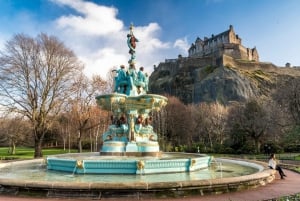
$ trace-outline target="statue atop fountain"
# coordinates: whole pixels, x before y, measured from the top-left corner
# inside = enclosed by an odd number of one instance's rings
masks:
[[[116,74],[114,81],[114,93],[105,95],[101,95],[96,97],[98,105],[102,108],[112,112],[111,123],[108,130],[103,135],[103,145],[100,154],[103,155],[113,155],[156,156],[160,154],[158,142],[157,141],[158,137],[151,125],[152,118],[150,114],[154,110],[159,110],[167,104],[167,98],[163,96],[152,94],[147,94],[148,90],[148,75],[144,71],[144,67],[140,67],[138,71],[136,71],[135,62],[136,64],[136,43],[138,40],[133,33],[133,25],[130,25],[130,34],[127,34],[127,43],[129,50],[130,58],[128,62],[128,67],[122,64],[118,70],[114,70]]]
[[[135,62],[136,56],[135,57],[136,49],[136,42],[138,42],[138,39],[134,36],[133,31],[133,25],[131,24],[130,28],[130,32],[127,36],[127,44],[129,48],[129,53],[131,56],[130,60],[128,62],[129,66],[127,70],[124,65],[120,65],[120,69],[116,70],[112,70],[116,73],[114,85],[114,92],[119,93],[125,94],[129,96],[135,96],[143,94],[146,94],[148,90],[148,81],[147,74],[144,74],[144,67],[140,67],[138,72],[136,72]]]

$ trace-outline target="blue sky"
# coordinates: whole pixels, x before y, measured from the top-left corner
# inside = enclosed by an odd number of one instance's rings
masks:
[[[153,67],[166,59],[176,58],[180,54],[187,57],[187,50],[197,37],[203,38],[220,33],[228,29],[229,25],[233,25],[235,31],[242,39],[243,45],[251,48],[256,47],[259,53],[261,61],[274,63],[279,66],[284,66],[288,61],[293,66],[300,66],[300,0],[295,0],[0,0],[0,50],[2,50],[6,41],[10,40],[14,34],[23,33],[35,37],[41,32],[56,36],[75,52],[78,57],[85,65],[85,71],[86,75],[99,74],[105,77],[110,68],[116,68],[122,64],[126,64],[130,57],[126,43],[126,37],[131,22],[135,25],[134,34],[140,41],[137,45],[137,66],[143,66],[151,74]]]

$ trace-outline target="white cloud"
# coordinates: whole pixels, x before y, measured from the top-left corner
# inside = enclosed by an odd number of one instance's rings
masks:
[[[0,50],[2,50],[3,49],[5,45],[5,41],[6,41],[3,36],[2,37],[0,33]]]
[[[190,46],[190,44],[188,42],[186,37],[178,39],[177,39],[174,44],[173,47],[175,48],[179,48],[181,51],[182,52],[185,54],[187,53]]]
[[[85,63],[89,67],[85,69],[85,73],[88,77],[89,76],[97,74],[103,75],[101,76],[104,77],[108,71],[109,70],[113,68],[116,69],[121,64],[126,64],[128,58],[127,58],[123,55],[116,52],[115,49],[110,48],[106,48],[98,51],[93,54],[88,55],[88,57],[86,56],[79,56],[79,59]]]
[[[126,42],[129,31],[129,27],[125,27],[122,21],[116,18],[118,11],[116,8],[103,6],[81,0],[52,0],[54,3],[74,9],[78,14],[66,15],[62,16],[55,20],[56,27],[54,28],[60,33],[59,37],[64,41],[66,45],[72,49],[85,65],[85,73],[88,75],[99,74],[104,78],[112,67],[122,65],[120,64],[128,65],[128,61],[130,58]],[[161,27],[156,23],[150,23],[146,26],[140,26],[134,27],[134,34],[140,40],[137,44],[136,52],[137,66],[143,65],[145,67],[146,71],[150,73],[155,62],[164,60],[167,56],[167,54],[161,54],[167,50],[170,55],[171,43],[161,41],[158,37]]]
[[[82,34],[93,35],[105,35],[119,31],[124,27],[122,21],[117,19],[116,16],[118,12],[117,8],[101,6],[90,2],[85,2],[81,0],[54,0],[52,1],[63,5],[68,6],[72,8],[82,15],[75,15],[63,16],[56,20],[57,23],[60,28],[72,30]]]
[[[161,29],[157,23],[151,23],[147,26],[139,27],[135,28],[135,34],[140,41],[140,43],[139,47],[141,50],[141,52],[145,53],[154,51],[157,49],[166,49],[170,48],[170,44],[168,43],[164,43],[157,38],[155,38],[157,34],[160,30]]]

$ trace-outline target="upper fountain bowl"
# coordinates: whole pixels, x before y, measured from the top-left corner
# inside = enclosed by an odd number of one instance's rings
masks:
[[[114,94],[110,94],[100,95],[96,97],[98,105],[103,109],[110,111],[121,110],[126,111],[133,110],[131,111],[142,110],[154,110],[158,111],[159,110],[167,104],[167,98],[163,96],[154,94],[145,94],[137,96],[128,96],[124,94],[118,93],[112,93]]]

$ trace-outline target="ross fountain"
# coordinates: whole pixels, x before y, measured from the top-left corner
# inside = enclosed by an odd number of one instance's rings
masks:
[[[133,33],[133,26],[131,26],[127,39],[130,54],[129,67],[126,71],[125,65],[116,70],[114,93],[96,96],[97,103],[101,108],[112,112],[111,123],[108,129],[103,135],[103,145],[100,152],[92,153],[65,154],[50,156],[43,160],[39,159],[4,163],[0,163],[0,194],[4,192],[15,194],[36,192],[51,197],[91,197],[95,198],[129,196],[143,197],[151,195],[158,196],[184,196],[194,193],[203,195],[221,193],[257,187],[274,181],[276,171],[268,168],[266,164],[241,160],[215,159],[205,154],[173,153],[166,153],[161,151],[158,142],[159,134],[155,133],[151,123],[151,112],[161,110],[167,103],[167,97],[153,94],[147,94],[148,88],[148,80],[141,67],[137,73],[135,69],[135,49],[137,40]]]
[[[104,95],[100,95],[96,97],[98,105],[103,109],[112,112],[111,121],[108,131],[103,134],[103,145],[99,155],[107,157],[97,157],[79,160],[72,158],[51,156],[47,158],[47,169],[50,170],[64,171],[77,173],[126,174],[148,174],[159,173],[182,172],[189,172],[209,167],[211,157],[204,155],[188,155],[175,158],[168,154],[168,157],[160,151],[158,141],[158,136],[154,131],[151,125],[152,118],[150,114],[153,111],[158,111],[167,104],[167,98],[163,96],[152,94],[147,94],[148,88],[148,81],[147,77],[144,73],[144,68],[140,67],[138,72],[136,72],[135,63],[136,44],[137,40],[133,33],[133,27],[131,24],[130,32],[127,36],[127,42],[129,49],[130,57],[128,70],[121,64],[120,69],[116,70],[117,74],[114,85],[114,93]],[[118,157],[108,157],[109,156],[120,156]]]

